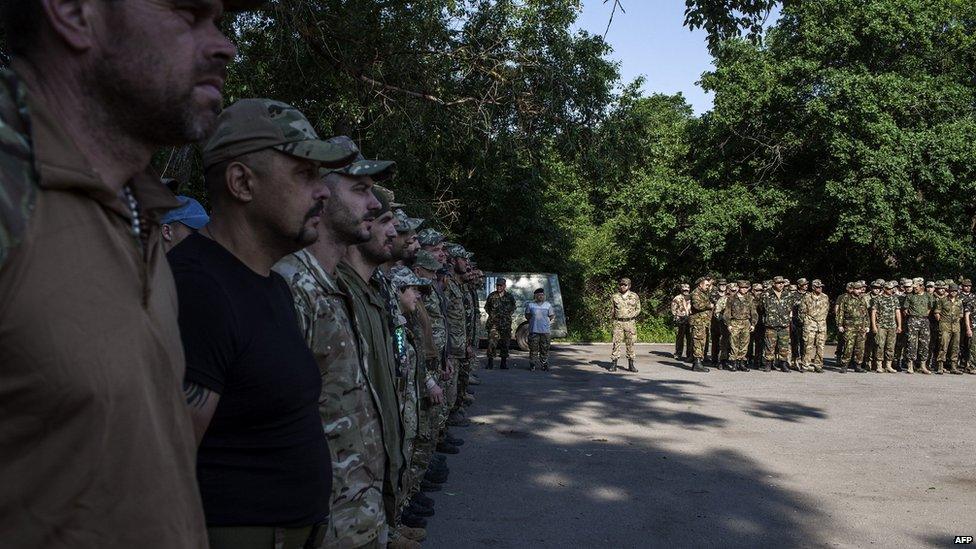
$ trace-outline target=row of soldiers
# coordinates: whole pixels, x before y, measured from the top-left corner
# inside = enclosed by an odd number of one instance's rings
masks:
[[[751,369],[823,372],[828,316],[833,313],[838,333],[837,361],[840,373],[870,371],[883,372],[976,374],[976,340],[972,336],[976,314],[976,298],[969,278],[957,283],[950,280],[926,281],[921,278],[894,280],[855,281],[846,284],[846,292],[831,303],[820,280],[797,279],[794,284],[782,276],[760,283],[741,280],[729,285],[725,280],[703,277],[696,280],[694,289],[683,283],[671,303],[671,314],[676,326],[675,358],[680,358],[686,351],[695,371],[708,371],[707,362],[733,372]]]

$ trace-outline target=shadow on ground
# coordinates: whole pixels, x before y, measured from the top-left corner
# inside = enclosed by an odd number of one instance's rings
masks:
[[[825,546],[831,522],[807,496],[782,487],[781,479],[754,457],[716,445],[707,451],[684,453],[665,448],[668,439],[654,432],[664,426],[716,432],[716,443],[727,420],[701,412],[700,397],[692,392],[704,383],[695,380],[653,379],[603,372],[608,363],[592,361],[577,352],[554,356],[554,372],[539,375],[514,371],[510,376],[483,375],[478,391],[479,405],[472,410],[473,427],[458,431],[474,441],[457,467],[448,493],[434,496],[440,501],[427,547],[690,547]],[[788,401],[752,401],[746,408],[747,414],[790,422],[825,418],[824,411]]]

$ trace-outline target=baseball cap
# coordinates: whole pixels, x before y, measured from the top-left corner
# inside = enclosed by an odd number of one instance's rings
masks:
[[[357,150],[356,156],[349,165],[341,166],[328,171],[335,172],[354,177],[367,176],[371,177],[375,181],[381,182],[392,178],[396,171],[396,165],[395,161],[387,160],[367,160],[358,149],[349,137],[345,136],[336,136],[325,141],[340,146],[347,147],[351,146]]]
[[[750,281],[743,280],[739,280],[736,285],[740,288],[748,288],[751,286],[749,282]]]
[[[972,282],[971,279],[962,279],[961,283],[960,281],[960,286],[972,286]]]
[[[393,211],[397,222],[397,232],[404,233],[411,231],[416,231],[424,223],[424,219],[416,218],[410,218],[403,209],[397,209]]]
[[[680,284],[680,290],[683,291],[690,291],[690,285],[688,284]]]
[[[475,255],[467,251],[464,247],[459,244],[455,243],[447,243],[445,246],[445,251],[451,256],[457,258],[469,259]]]
[[[391,204],[394,199],[394,193],[389,189],[375,184],[371,189],[374,196],[381,205],[379,209],[374,211],[373,214],[378,217],[390,211],[391,209]]]
[[[772,281],[774,284],[779,283],[786,283],[789,281],[788,280],[781,276],[775,276]]]
[[[720,286],[727,285],[727,281],[723,278],[719,278],[716,282],[716,285]]]
[[[948,285],[948,290],[951,291],[959,291],[959,287],[957,284],[953,283],[952,283]]]
[[[306,117],[297,109],[283,102],[260,98],[241,99],[223,110],[218,117],[216,130],[203,147],[203,164],[205,169],[245,154],[271,148],[292,156],[319,161],[325,168],[336,168],[345,166],[356,160],[360,152],[350,138],[325,141],[320,138]]]
[[[180,222],[195,230],[199,230],[204,226],[209,223],[209,217],[200,203],[194,199],[186,196],[177,196],[180,206],[166,212],[161,218],[159,224],[171,224],[175,222]]]
[[[931,281],[927,281],[925,284],[926,287],[935,287],[936,285],[936,283],[935,282],[930,280]]]
[[[887,289],[893,289],[897,287],[898,285],[896,281],[889,281],[885,283],[884,287]]]
[[[631,279],[626,277],[624,277],[619,279],[619,284],[622,284],[631,285]]]
[[[445,240],[445,236],[441,233],[431,228],[426,228],[418,234],[418,240],[422,246],[436,246]]]
[[[814,279],[811,283],[812,286],[815,287],[823,287],[823,285],[822,281],[818,279]]]
[[[872,288],[877,287],[882,287],[887,283],[882,279],[876,279],[872,282],[871,286]]]
[[[808,280],[805,278],[798,278],[796,282],[797,285],[800,286],[808,284]]]
[[[437,273],[443,266],[434,256],[431,252],[424,250],[420,250],[417,254],[415,265]]]
[[[866,287],[866,283],[860,280],[855,282],[854,283],[852,287],[856,289],[861,289]]]
[[[395,266],[390,271],[390,279],[393,285],[399,290],[412,286],[422,287],[432,285],[432,281],[426,278],[420,277],[407,267],[401,266]]]
[[[763,284],[757,282],[752,285],[752,289],[755,290],[763,290],[764,288]]]

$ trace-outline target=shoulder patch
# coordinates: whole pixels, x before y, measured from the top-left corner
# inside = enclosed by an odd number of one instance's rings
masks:
[[[0,270],[12,249],[22,241],[37,195],[37,176],[34,167],[31,140],[29,112],[26,105],[25,90],[13,72],[4,69],[0,74]]]

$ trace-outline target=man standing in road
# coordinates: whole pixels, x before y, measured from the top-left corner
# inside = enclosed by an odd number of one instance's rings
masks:
[[[506,290],[507,282],[503,277],[496,280],[496,290],[487,297],[484,309],[488,316],[487,321],[488,332],[487,369],[493,369],[494,358],[497,352],[500,358],[500,369],[508,369],[507,362],[511,337],[511,330],[513,317],[516,307],[515,298]]]
[[[678,360],[682,360],[685,353],[690,357],[692,353],[693,346],[689,321],[690,311],[690,286],[687,284],[680,284],[679,293],[672,298],[670,309],[676,329],[676,334],[675,351],[673,357]]]
[[[539,288],[534,291],[533,300],[525,305],[525,317],[529,324],[530,370],[535,370],[536,362],[539,362],[543,371],[549,371],[548,358],[551,340],[551,323],[555,317],[555,311],[552,305],[546,300],[545,289]]]
[[[712,282],[706,277],[700,277],[696,282],[696,287],[691,293],[690,297],[691,309],[690,322],[694,347],[693,355],[694,359],[692,370],[698,372],[709,372],[708,368],[703,365],[706,352],[706,344],[714,305],[709,297],[709,290]]]
[[[625,345],[628,362],[628,371],[637,372],[634,362],[635,356],[634,346],[636,333],[636,319],[641,312],[641,304],[639,296],[631,290],[631,279],[624,277],[619,280],[618,292],[613,295],[611,301],[611,316],[613,320],[613,329],[611,358],[612,362],[609,371],[614,372],[617,368],[620,355],[620,345],[622,341]]]
[[[764,313],[765,329],[765,350],[763,371],[769,372],[775,360],[783,373],[790,372],[789,366],[790,356],[790,335],[789,330],[792,314],[792,301],[784,289],[786,281],[781,275],[773,278],[772,290],[763,295],[762,301]]]
[[[827,333],[827,319],[830,308],[829,298],[823,291],[823,283],[816,278],[811,284],[813,289],[801,298],[797,311],[801,321],[801,327],[803,334],[803,355],[801,366],[810,369],[818,373],[823,373],[823,354]]]
[[[750,292],[750,283],[744,279],[737,282],[738,291],[727,299],[726,307],[723,314],[724,319],[728,325],[730,345],[730,370],[735,371],[748,371],[745,359],[751,333],[755,328],[758,321],[758,315],[755,302]]]

